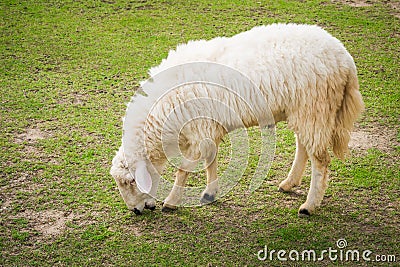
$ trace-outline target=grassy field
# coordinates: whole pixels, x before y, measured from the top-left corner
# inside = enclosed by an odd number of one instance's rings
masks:
[[[62,1],[58,0],[12,1],[1,1],[0,86],[1,101],[0,200],[0,266],[311,266],[309,261],[279,261],[275,253],[273,260],[260,261],[256,254],[267,246],[268,250],[315,250],[319,255],[323,250],[338,249],[337,241],[344,238],[348,244],[343,250],[373,251],[370,257],[374,261],[377,256],[395,255],[398,263],[332,260],[327,257],[315,263],[321,266],[396,266],[400,261],[400,179],[399,175],[400,137],[399,125],[400,73],[400,17],[398,1],[220,1]],[[202,207],[182,208],[174,213],[162,214],[160,208],[137,217],[127,210],[109,172],[112,157],[120,144],[122,121],[126,104],[137,88],[140,81],[147,78],[147,68],[157,65],[177,44],[193,39],[208,39],[218,36],[230,36],[255,26],[275,22],[288,22],[318,24],[342,41],[353,56],[358,67],[362,95],[366,103],[366,111],[357,123],[352,144],[352,156],[344,162],[333,160],[331,166],[331,181],[321,208],[310,219],[298,218],[297,209],[305,200],[310,180],[308,174],[304,178],[304,183],[291,194],[277,192],[277,184],[287,176],[294,154],[294,137],[284,123],[278,124],[276,156],[270,172],[262,186],[252,194],[245,192],[248,185],[242,182],[235,191],[216,203]]]

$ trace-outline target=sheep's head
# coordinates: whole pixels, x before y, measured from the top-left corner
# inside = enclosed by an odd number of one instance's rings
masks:
[[[121,195],[128,208],[129,209],[135,212],[135,214],[141,214],[144,208],[147,208],[153,210],[155,209],[155,201],[151,195],[152,181],[151,177],[146,167],[145,161],[139,161],[134,165],[134,169],[127,166],[125,159],[118,152],[113,161],[113,164],[111,168],[110,173],[114,178],[118,186]]]

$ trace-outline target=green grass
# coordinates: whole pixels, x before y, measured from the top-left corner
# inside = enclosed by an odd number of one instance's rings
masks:
[[[391,5],[369,0],[370,6],[354,7],[334,1],[48,1],[1,1],[0,82],[1,108],[0,163],[0,266],[262,266],[284,266],[279,260],[260,262],[255,254],[267,245],[269,249],[299,250],[336,248],[336,240],[346,238],[349,249],[370,250],[375,254],[395,254],[400,262],[399,245],[400,216],[399,137],[400,24]],[[277,185],[288,173],[294,153],[294,138],[284,123],[278,124],[276,157],[270,172],[262,186],[252,194],[247,193],[246,179],[240,182],[237,189],[218,202],[204,207],[182,208],[171,214],[162,214],[160,209],[137,217],[127,210],[112,178],[108,173],[112,157],[120,144],[122,117],[127,103],[141,80],[147,78],[147,69],[156,65],[178,44],[193,39],[208,39],[218,36],[231,36],[254,26],[275,22],[318,23],[343,42],[355,59],[358,69],[362,95],[366,103],[366,110],[356,128],[375,136],[383,136],[387,142],[378,146],[353,150],[351,158],[344,162],[333,160],[331,167],[331,181],[321,208],[309,219],[297,218],[297,209],[305,200],[310,178],[305,175],[303,185],[290,194],[277,193]],[[325,260],[320,265],[352,266],[357,263]],[[310,262],[286,262],[294,266],[309,266]]]

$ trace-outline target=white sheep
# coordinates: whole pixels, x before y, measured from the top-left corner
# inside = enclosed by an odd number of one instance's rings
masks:
[[[296,152],[294,161],[288,177],[278,185],[280,190],[287,191],[300,184],[306,163],[310,157],[312,168],[312,179],[306,202],[299,208],[299,215],[310,215],[321,203],[327,186],[330,157],[327,150],[330,146],[337,157],[342,158],[348,153],[349,132],[364,106],[359,89],[356,68],[353,59],[340,42],[318,26],[288,24],[274,24],[267,26],[260,26],[228,38],[217,38],[207,41],[193,41],[179,46],[158,66],[150,70],[151,81],[142,84],[143,94],[136,94],[128,106],[125,118],[122,144],[112,163],[111,172],[128,207],[139,215],[145,207],[153,210],[160,177],[169,156],[181,152],[184,158],[176,174],[174,185],[163,205],[163,211],[177,208],[180,203],[186,181],[189,173],[201,159],[206,162],[207,186],[201,197],[203,203],[213,202],[218,191],[217,166],[216,154],[222,137],[229,132],[241,127],[258,126],[263,119],[265,125],[285,120],[296,135]],[[220,71],[212,63],[236,70],[251,80],[255,87],[236,77],[229,77],[229,72]],[[175,87],[181,83],[197,79],[211,83],[187,83],[183,86]],[[216,79],[232,90],[224,90],[212,83]],[[193,64],[193,62],[202,62],[205,64]]]

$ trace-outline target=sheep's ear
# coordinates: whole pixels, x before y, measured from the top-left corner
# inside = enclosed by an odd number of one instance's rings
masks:
[[[135,177],[136,183],[138,187],[138,189],[143,193],[147,193],[148,195],[150,191],[152,186],[152,180],[150,175],[148,171],[147,172],[146,163],[143,161],[139,161],[136,166]]]

